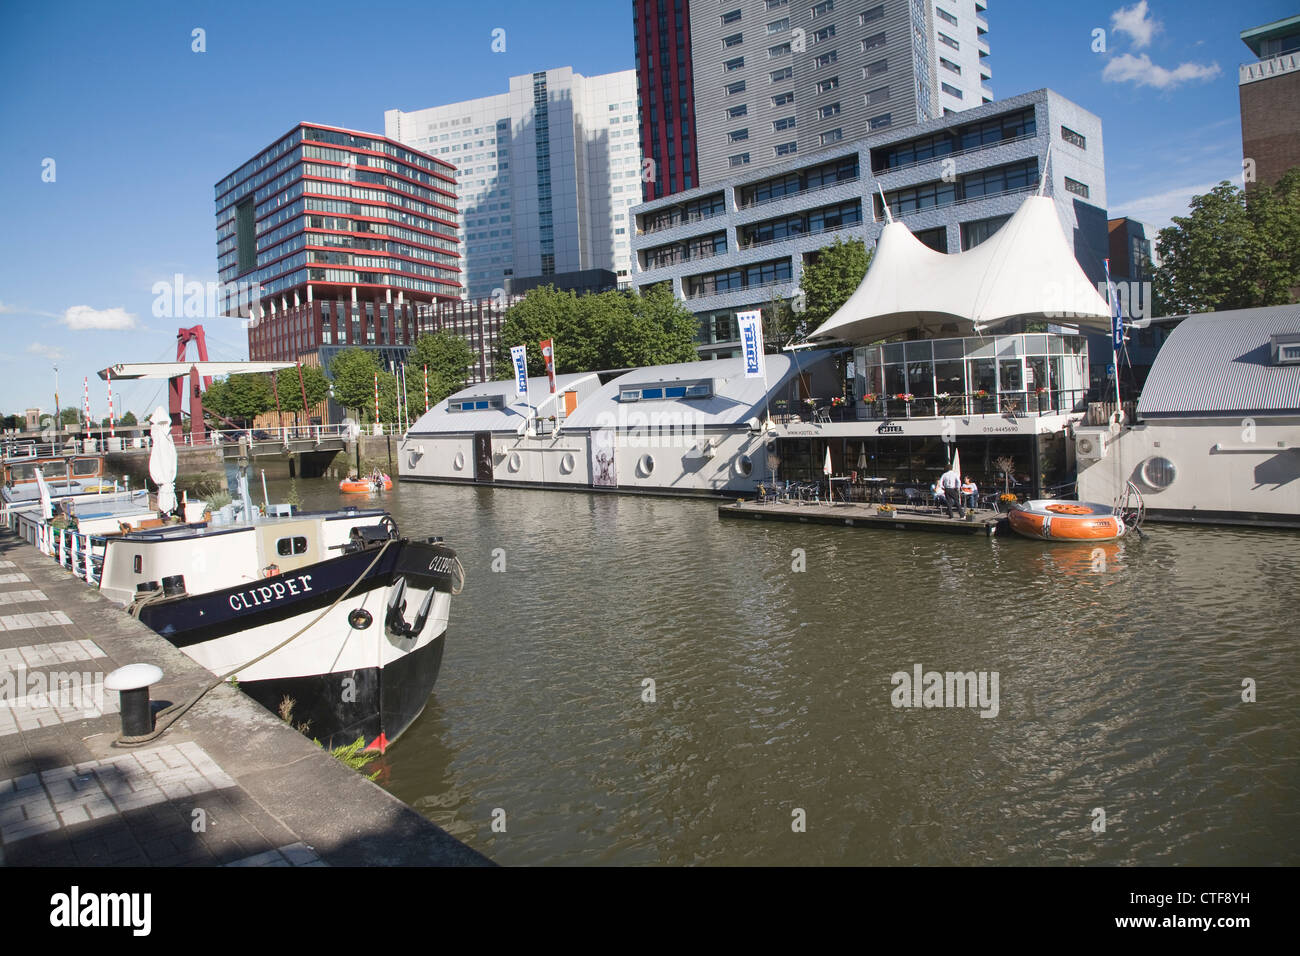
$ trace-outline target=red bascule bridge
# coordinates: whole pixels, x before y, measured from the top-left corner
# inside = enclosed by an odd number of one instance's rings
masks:
[[[184,438],[182,405],[184,394],[188,391],[191,443],[204,443],[207,433],[203,407],[203,390],[209,387],[214,376],[249,373],[271,373],[278,408],[279,394],[275,379],[278,372],[287,369],[301,368],[298,363],[265,361],[231,362],[209,361],[203,327],[179,328],[177,335],[177,358],[176,362],[121,363],[102,370],[97,374],[104,380],[132,380],[165,378],[169,380],[168,403],[173,439],[180,443]],[[191,361],[187,358],[188,346],[192,341],[196,346],[198,361]],[[300,370],[297,376],[303,407],[308,408]]]

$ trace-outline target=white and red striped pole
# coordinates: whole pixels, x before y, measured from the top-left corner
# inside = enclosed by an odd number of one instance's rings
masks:
[[[375,414],[375,423],[378,424],[380,419],[379,402],[378,373],[376,372],[374,376],[374,392]]]
[[[109,437],[115,437],[114,414],[113,400],[111,384],[111,371],[107,375],[108,399],[109,421]]]
[[[424,396],[425,412],[429,410],[428,372],[427,365],[423,365],[424,383]]]
[[[89,394],[88,387],[88,377],[83,377],[83,396],[85,429],[85,436],[88,440],[91,436],[91,428]]]

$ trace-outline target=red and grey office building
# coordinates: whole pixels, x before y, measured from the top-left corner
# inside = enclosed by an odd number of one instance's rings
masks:
[[[300,361],[325,367],[338,349],[358,346],[377,350],[386,368],[400,362],[413,343],[422,323],[441,304],[459,301],[463,288],[457,220],[456,167],[383,136],[312,123],[300,123],[214,186],[219,277],[227,295],[226,314],[247,314],[249,359]],[[251,302],[238,302],[236,290],[254,290]]]

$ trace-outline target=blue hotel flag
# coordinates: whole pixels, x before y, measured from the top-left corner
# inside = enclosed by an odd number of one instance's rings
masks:
[[[760,311],[750,311],[736,314],[743,351],[745,378],[765,378],[765,367],[763,337]]]
[[[528,378],[526,362],[526,347],[521,345],[511,347],[511,358],[514,369],[516,398],[528,396]]]

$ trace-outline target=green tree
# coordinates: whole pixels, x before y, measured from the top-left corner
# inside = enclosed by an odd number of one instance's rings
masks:
[[[407,387],[409,405],[413,419],[425,410],[424,391],[424,369],[428,370],[428,400],[430,408],[465,386],[470,366],[474,359],[473,351],[465,338],[446,330],[421,335],[417,338],[407,363]]]
[[[307,409],[314,408],[329,396],[330,382],[320,367],[312,365],[303,365],[298,368],[280,370],[277,379],[282,410],[293,413],[295,422],[303,422],[303,396],[305,391]]]
[[[513,379],[513,370],[510,363],[510,348],[521,344],[527,347],[528,371],[531,377],[545,374],[544,365],[538,343],[545,339],[560,339],[560,328],[571,329],[576,310],[576,296],[569,290],[558,290],[551,286],[541,286],[528,291],[525,296],[508,308],[499,338],[495,364],[496,373],[501,380]],[[577,355],[582,343],[565,341],[561,350],[557,341],[557,370],[576,371],[591,358],[589,354]]]
[[[376,354],[370,350],[359,348],[342,349],[334,358],[329,370],[333,383],[333,394],[335,399],[346,408],[356,409],[361,423],[374,423],[374,400],[375,374],[381,374],[381,417],[385,417],[383,396],[385,381]]]
[[[569,373],[694,361],[697,320],[662,284],[643,294],[613,291],[577,296],[570,292],[547,287],[532,290],[509,310],[500,336],[496,361],[499,378],[511,378],[510,347],[523,344],[528,350],[528,369],[530,377],[546,374],[538,342],[550,338],[555,342],[556,373]]]
[[[134,413],[128,410],[121,418],[118,423],[124,426],[134,426],[140,423]]]
[[[1247,192],[1225,180],[1206,194],[1191,199],[1189,216],[1173,217],[1173,225],[1161,230],[1156,243],[1161,262],[1153,277],[1154,309],[1156,316],[1257,307],[1295,302],[1300,280],[1300,167],[1293,167],[1272,187],[1261,185]]]
[[[633,311],[641,321],[645,336],[643,340],[649,348],[642,365],[682,363],[699,360],[696,348],[700,320],[674,296],[668,283],[658,283],[641,293],[632,293],[631,302]]]
[[[203,397],[204,409],[210,409],[219,416],[238,422],[247,427],[256,416],[275,408],[275,401],[268,375],[261,373],[246,373],[227,376],[224,380],[215,380],[205,391]]]
[[[779,295],[774,297],[762,312],[765,351],[769,353],[779,353],[783,347],[801,339],[807,335],[808,324],[804,313],[795,309],[795,303],[790,299]]]
[[[801,284],[805,299],[800,336],[814,330],[839,309],[860,284],[870,263],[871,256],[862,240],[853,239],[847,241],[838,236],[833,243],[818,250],[814,258],[804,266]]]
[[[75,407],[70,406],[62,409],[60,416],[60,424],[64,426],[77,425],[81,425],[82,415],[81,410]]]

